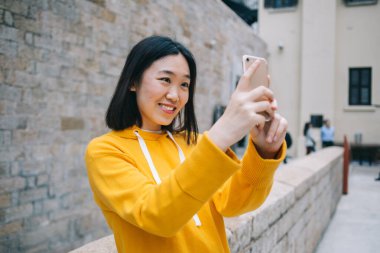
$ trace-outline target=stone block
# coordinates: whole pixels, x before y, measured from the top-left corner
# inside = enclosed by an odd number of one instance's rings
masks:
[[[17,57],[18,53],[18,43],[14,41],[6,40],[4,40],[0,38],[0,53],[5,55],[6,57],[13,58]]]
[[[26,190],[20,192],[20,202],[21,204],[28,203],[34,201],[46,199],[48,197],[47,188],[48,187],[43,187],[39,188],[35,188]]]
[[[16,220],[18,221],[13,221],[6,224],[2,224],[0,232],[0,238],[6,235],[7,235],[20,232],[22,231],[22,220]]]
[[[47,186],[49,182],[49,175],[47,174],[42,174],[37,176],[37,180],[36,184],[38,187],[43,186]]]
[[[3,131],[4,130],[0,130],[0,145],[7,146],[11,145],[12,141],[11,131],[7,130]]]
[[[29,203],[28,204],[20,205],[15,207],[5,208],[7,209],[2,209],[4,217],[4,223],[8,223],[9,222],[18,220],[32,216],[33,212],[33,205]]]
[[[12,28],[14,27],[1,26],[0,29],[0,37],[2,40],[17,41],[18,41],[18,29]]]
[[[4,208],[12,206],[11,205],[11,195],[8,193],[4,193],[0,195],[0,208]]]
[[[36,76],[36,75],[25,72],[25,70],[23,71],[16,70],[14,73],[14,81],[13,85],[17,86],[15,87],[28,88],[36,88],[40,86],[40,82],[41,84],[43,81],[41,77]]]
[[[13,130],[13,138],[12,143],[15,145],[34,145],[38,144],[39,138],[39,133],[37,130],[25,129],[16,129],[18,130]]]
[[[0,164],[0,174],[1,178],[5,177],[9,177],[7,176],[11,175],[11,162],[3,161],[1,161]]]
[[[26,32],[25,35],[25,41],[27,45],[33,46],[34,44],[34,37],[33,33],[29,32]]]
[[[51,242],[56,240],[60,238],[62,240],[68,240],[69,220],[61,220],[63,221],[59,221],[52,223],[50,223],[49,226],[43,227],[38,227],[33,230],[35,231],[28,232],[21,235],[21,241],[20,245],[21,249],[27,249],[45,242],[47,241]]]
[[[307,168],[303,167],[296,167],[293,163],[288,166],[283,166],[282,169],[277,171],[275,175],[275,180],[282,183],[290,185],[295,187],[295,195],[296,199],[300,198],[309,188],[311,186],[315,183],[316,179],[313,171]]]
[[[25,129],[27,125],[27,118],[23,116],[2,116],[0,119],[0,129],[8,130],[19,129]]]
[[[291,251],[289,251],[288,240],[286,236],[284,237],[279,241],[277,243],[274,248],[269,252],[271,253],[291,253]]]
[[[49,198],[51,199],[47,199],[43,200],[43,209],[45,213],[48,213],[59,209],[60,208],[60,204],[59,199],[55,198]]]
[[[0,87],[0,99],[3,100],[7,100],[15,102],[21,101],[22,91],[20,88],[3,84],[1,84]]]
[[[12,177],[10,178],[0,178],[0,193],[12,192],[13,191],[17,190],[24,189],[26,185],[26,181],[24,178],[20,177]]]
[[[62,117],[61,120],[61,128],[63,131],[72,130],[80,130],[84,129],[84,123],[83,118],[75,117]]]
[[[25,160],[27,161],[21,161],[18,163],[20,167],[21,175],[24,176],[36,176],[42,173],[46,172],[46,166],[43,160],[37,161],[29,160]]]
[[[278,235],[277,233],[278,231],[276,226],[273,226],[271,227],[263,233],[260,239],[261,241],[262,239],[262,252],[271,252],[275,247],[278,239]]]
[[[49,242],[47,241],[43,242],[38,244],[39,245],[34,245],[34,246],[23,249],[23,252],[28,253],[36,253],[47,252],[50,246]],[[55,248],[54,250],[56,250]]]
[[[99,239],[95,241],[90,244],[84,246],[71,251],[68,253],[86,253],[90,252],[107,253],[117,253],[117,251],[115,243],[113,234],[112,234],[105,237]]]
[[[54,77],[56,78],[60,76],[60,71],[61,65],[60,67],[59,63],[54,64],[50,63],[45,63],[37,62],[36,65],[36,72],[43,76]]]
[[[225,218],[226,230],[231,232],[229,238],[228,236],[229,242],[229,246],[230,244],[234,252],[238,252],[247,245],[249,245],[252,239],[252,224],[253,216],[254,216],[252,212],[235,217],[229,218]]]
[[[36,185],[36,177],[34,176],[30,176],[25,178],[26,182],[26,188],[34,188]]]
[[[42,228],[48,226],[50,223],[50,221],[47,214],[41,214],[39,215],[34,215],[24,220],[24,232],[28,232],[33,231],[37,228],[39,227]]]

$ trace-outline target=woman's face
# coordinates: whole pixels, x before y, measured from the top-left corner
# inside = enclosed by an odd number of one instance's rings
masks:
[[[170,55],[157,60],[143,73],[140,85],[132,90],[136,91],[137,104],[142,118],[142,129],[154,131],[160,130],[162,125],[169,125],[180,111],[184,107],[188,100],[189,95],[190,73],[187,61],[181,53],[177,55]]]

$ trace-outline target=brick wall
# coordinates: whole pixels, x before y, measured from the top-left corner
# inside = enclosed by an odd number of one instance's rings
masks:
[[[141,38],[155,33],[174,37],[189,47],[196,57],[199,69],[198,87],[196,93],[196,109],[201,130],[207,129],[211,124],[213,108],[216,104],[227,102],[236,75],[240,74],[240,59],[242,54],[247,53],[266,56],[266,46],[242,21],[219,0],[172,1],[167,0],[157,1],[138,0],[134,1],[86,0],[1,0],[0,5],[0,227],[0,252],[64,252],[109,233],[102,216],[93,202],[86,175],[83,159],[85,147],[90,139],[105,132],[104,114],[129,49]]]

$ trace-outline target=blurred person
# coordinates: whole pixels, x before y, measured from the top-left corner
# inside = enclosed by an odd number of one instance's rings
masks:
[[[311,124],[310,122],[306,122],[304,126],[304,130],[303,133],[305,137],[305,139],[306,155],[307,155],[313,152],[315,152],[315,147],[316,143],[311,134]]]
[[[325,121],[324,119],[323,125],[321,129],[321,134],[322,148],[323,148],[335,145],[334,144],[334,134],[335,130],[334,127],[331,126],[330,120],[326,119]]]
[[[289,132],[286,132],[285,139],[286,144],[287,146],[287,150],[291,148],[290,147],[292,146],[292,138]],[[290,156],[286,155],[284,161],[285,165],[286,164],[289,157]]]

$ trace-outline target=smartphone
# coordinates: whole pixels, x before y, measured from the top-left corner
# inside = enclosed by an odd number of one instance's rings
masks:
[[[268,70],[268,65],[266,59],[259,57],[247,55],[243,55],[242,61],[243,65],[243,69],[244,73],[254,62],[259,61],[260,61],[260,64],[258,68],[254,74],[252,78],[252,83],[251,81],[252,89],[262,86],[269,87]]]
[[[251,85],[252,89],[262,86],[269,87],[268,70],[268,64],[266,60],[266,59],[259,57],[247,55],[243,55],[242,60],[243,65],[243,69],[244,73],[254,62],[259,61],[260,61],[260,64],[253,75],[252,79],[251,80]],[[265,115],[265,119],[268,123],[272,118],[272,114],[271,116],[268,112],[263,112],[259,114]]]

